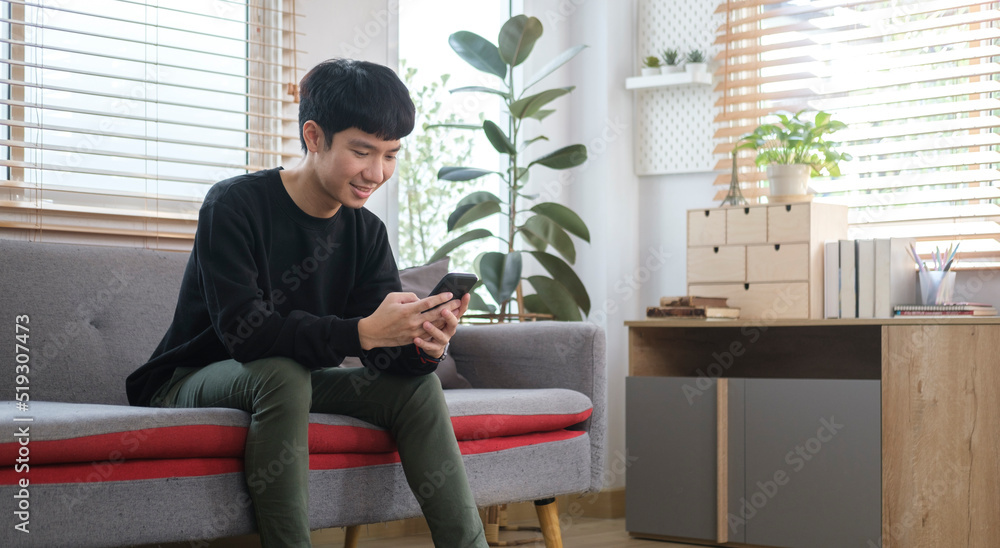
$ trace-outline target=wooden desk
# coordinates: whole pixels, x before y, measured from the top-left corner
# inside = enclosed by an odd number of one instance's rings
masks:
[[[730,379],[829,379],[881,381],[881,544],[870,544],[874,548],[937,548],[949,546],[992,547],[1000,543],[1000,318],[953,317],[917,318],[883,320],[648,320],[625,322],[629,330],[629,377],[708,377],[719,381],[717,488],[718,530],[715,538],[687,539],[710,544],[730,545],[726,532],[729,460],[727,449],[726,381]]]

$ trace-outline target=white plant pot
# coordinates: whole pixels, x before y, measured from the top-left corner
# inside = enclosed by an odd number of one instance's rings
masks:
[[[810,166],[803,164],[794,164],[792,165],[768,165],[767,172],[770,188],[770,193],[772,200],[781,201],[789,201],[789,198],[798,198],[807,199],[808,184],[811,170]]]
[[[707,71],[707,63],[685,63],[685,70],[690,73],[703,73]]]
[[[645,67],[641,69],[641,76],[653,76],[661,74],[661,68],[656,68]]]
[[[679,73],[684,72],[684,68],[680,65],[666,65],[663,69],[663,73]]]

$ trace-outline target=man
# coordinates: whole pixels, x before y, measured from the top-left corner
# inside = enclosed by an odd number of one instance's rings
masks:
[[[363,207],[370,195],[392,176],[401,139],[412,131],[415,112],[406,87],[390,69],[371,63],[342,59],[323,62],[302,78],[298,126],[305,157],[293,170],[271,169],[218,182],[209,190],[200,211],[194,246],[184,274],[172,324],[147,363],[129,376],[126,389],[132,405],[175,407],[232,407],[252,413],[245,451],[245,472],[248,477],[293,450],[294,462],[270,482],[248,483],[262,543],[265,548],[309,546],[307,477],[308,473],[307,429],[309,412],[346,414],[386,428],[394,435],[411,490],[448,462],[460,471],[421,503],[437,547],[487,547],[482,526],[469,486],[435,369],[468,306],[468,296],[454,301],[450,293],[421,299],[403,292],[383,223]],[[359,356],[366,368],[334,368],[347,356]]]

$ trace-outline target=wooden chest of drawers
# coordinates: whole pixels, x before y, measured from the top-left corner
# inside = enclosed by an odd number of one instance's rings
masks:
[[[770,204],[714,209],[688,210],[687,284],[689,295],[728,297],[730,306],[741,307],[741,317],[754,319],[801,318],[823,318],[823,277],[824,241],[847,239],[847,206],[810,202],[790,204]]]

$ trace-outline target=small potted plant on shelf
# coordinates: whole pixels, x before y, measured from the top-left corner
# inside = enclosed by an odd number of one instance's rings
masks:
[[[675,49],[666,49],[662,52],[663,62],[662,73],[674,73],[681,72],[682,68],[680,65],[680,61],[679,52]]]
[[[748,149],[757,151],[755,162],[758,167],[767,166],[767,174],[770,187],[771,201],[783,202],[806,201],[812,198],[807,193],[809,177],[827,175],[836,177],[840,175],[839,161],[850,161],[853,157],[849,154],[836,151],[837,143],[825,140],[824,136],[846,128],[846,124],[832,119],[830,113],[816,112],[811,121],[805,118],[807,111],[803,110],[793,115],[777,113],[778,123],[761,125],[752,132],[740,138],[734,150],[734,154],[740,150]]]
[[[661,74],[661,66],[660,59],[655,56],[648,56],[643,61],[643,67],[641,70],[641,76],[652,76]]]
[[[700,50],[693,50],[687,54],[685,67],[686,71],[691,73],[700,72],[707,72],[707,66],[704,55]]]

